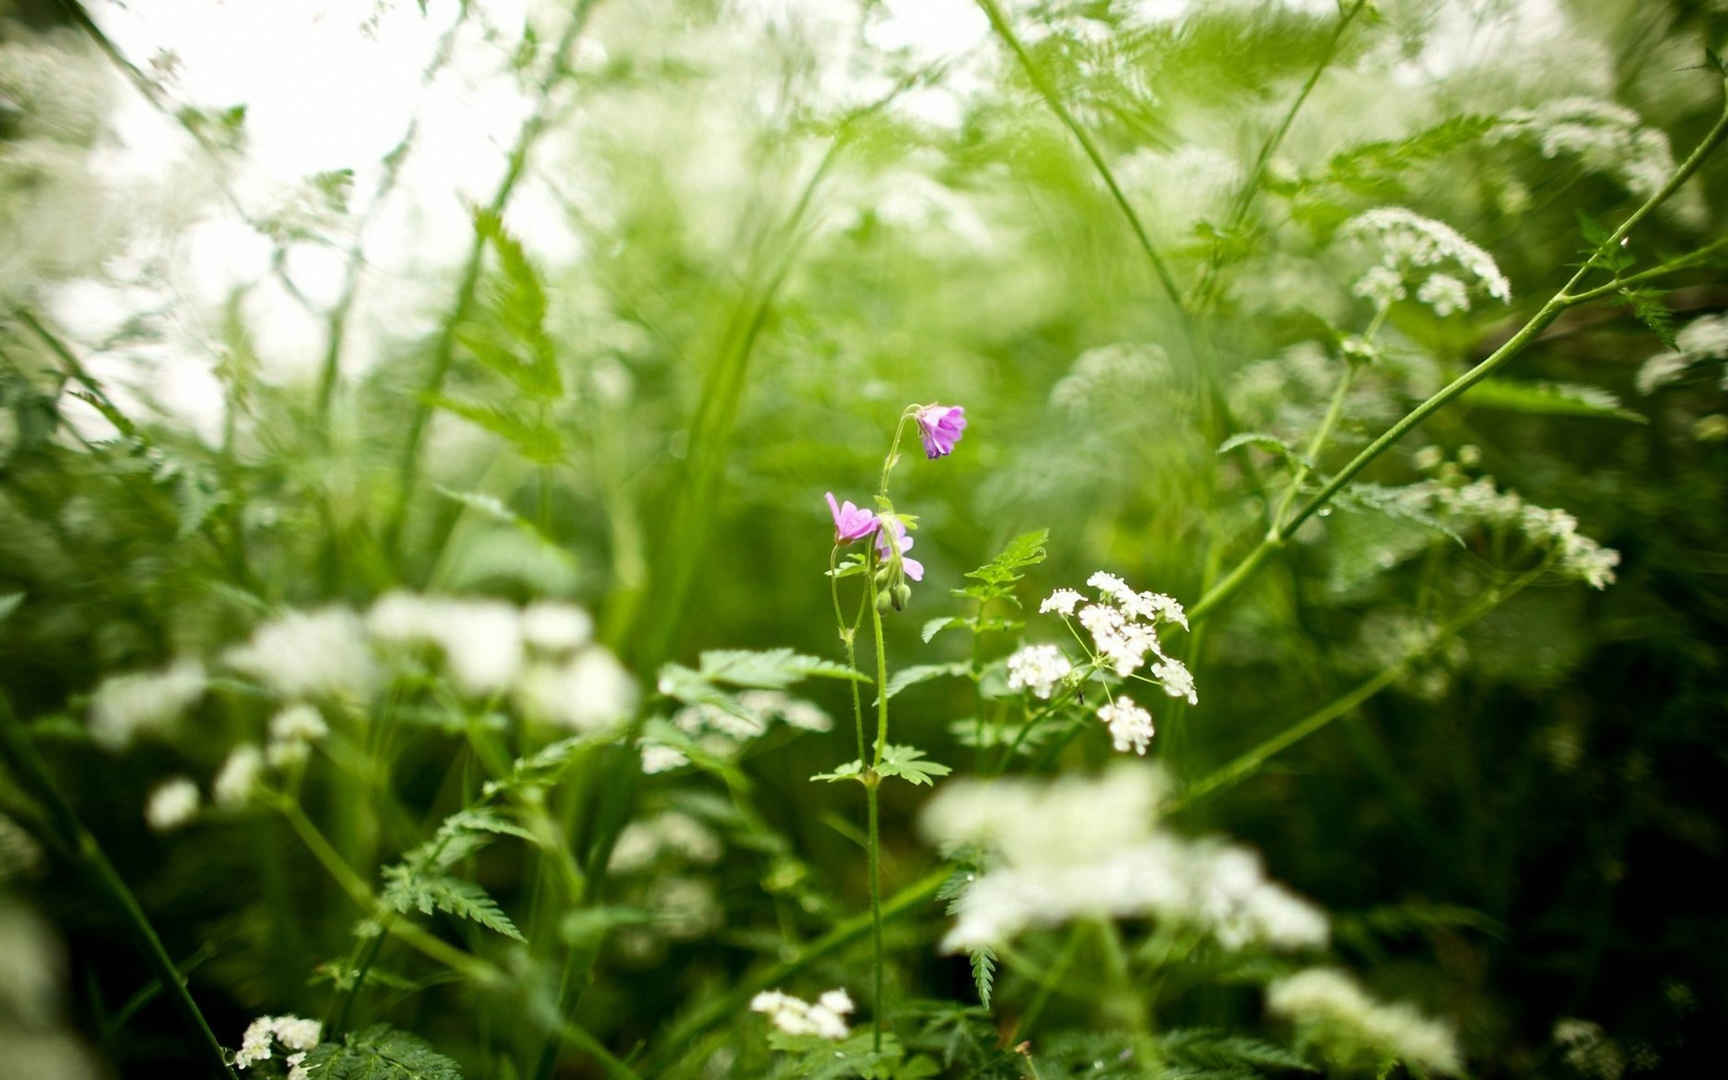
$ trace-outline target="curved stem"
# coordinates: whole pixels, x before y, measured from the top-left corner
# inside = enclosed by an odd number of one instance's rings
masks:
[[[1062,102],[1055,88],[1036,65],[1015,33],[996,0],[977,0],[993,29],[1014,54],[1029,80],[1047,105],[1078,142],[1121,210],[1173,307],[1186,319],[1187,309],[1167,266],[1154,247],[1144,226],[1091,137]]]
[[[67,854],[81,863],[95,886],[117,908],[164,989],[173,997],[214,1069],[231,1080],[237,1080],[223,1048],[186,986],[186,981],[170,957],[140,904],[91,834],[56,787],[23,726],[12,711],[8,697],[0,691],[0,756],[13,771],[18,781],[46,808],[59,842]]]
[[[1710,130],[1658,191],[1632,212],[1518,331],[1490,355],[1410,411],[1345,465],[1287,522],[1271,530],[1227,577],[1212,588],[1189,610],[1190,622],[1208,612],[1240,586],[1269,553],[1330,501],[1352,479],[1414,427],[1518,355],[1567,308],[1603,295],[1602,287],[1572,292],[1595,267],[1604,253],[1618,246],[1631,230],[1691,177],[1728,134],[1728,98],[1723,110]],[[1611,283],[1615,289],[1625,282]]]
[[[1549,568],[1549,559],[1501,587],[1492,588],[1462,612],[1438,628],[1429,640],[1367,680],[1188,787],[1181,796],[1164,806],[1165,813],[1180,810],[1255,773],[1265,761],[1352,711],[1398,679],[1413,662],[1430,652],[1454,634],[1483,617],[1530,584]]]

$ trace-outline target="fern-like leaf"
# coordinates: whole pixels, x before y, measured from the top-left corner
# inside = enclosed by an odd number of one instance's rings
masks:
[[[463,1080],[457,1064],[417,1037],[379,1023],[360,1032],[347,1035],[342,1043],[322,1043],[309,1052],[300,1068],[320,1080]]]

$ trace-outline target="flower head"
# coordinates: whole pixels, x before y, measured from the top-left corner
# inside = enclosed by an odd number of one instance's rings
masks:
[[[928,459],[935,459],[950,454],[961,437],[967,423],[963,407],[934,404],[918,408],[914,414]]]
[[[875,514],[871,511],[859,508],[849,500],[838,504],[833,492],[827,492],[826,497],[834,522],[836,544],[845,544],[868,536],[878,528]]]
[[[911,549],[914,543],[913,539],[906,533],[905,526],[895,517],[886,517],[881,519],[885,523],[885,527],[877,531],[875,543],[879,559],[885,562],[890,559],[890,552],[888,548],[885,534],[892,533],[896,539],[899,552],[903,553]],[[921,581],[924,573],[924,567],[920,561],[902,556],[900,561],[906,577],[914,581]]]

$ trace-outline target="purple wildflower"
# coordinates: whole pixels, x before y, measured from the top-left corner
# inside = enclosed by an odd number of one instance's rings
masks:
[[[966,426],[963,407],[932,404],[918,409],[914,414],[928,459],[935,459],[950,454],[959,440]]]
[[[875,540],[878,557],[883,561],[889,560],[890,554],[884,534],[891,532],[898,541],[898,550],[903,553],[911,549],[914,542],[912,537],[907,534],[904,526],[897,518],[887,517],[882,519],[886,524],[886,528],[878,531]],[[916,582],[921,581],[924,573],[924,567],[920,561],[902,555],[901,562],[906,577]]]
[[[859,508],[849,500],[838,504],[833,492],[827,492],[826,497],[834,522],[836,544],[845,544],[868,536],[879,528],[874,512]]]

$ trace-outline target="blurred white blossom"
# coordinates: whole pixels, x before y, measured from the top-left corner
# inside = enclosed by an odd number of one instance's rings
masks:
[[[161,832],[170,831],[187,823],[197,812],[200,802],[200,791],[191,779],[184,777],[174,777],[154,787],[146,800],[145,818],[151,829]]]
[[[845,1018],[854,1011],[853,1001],[843,988],[824,992],[814,1004],[776,990],[761,991],[751,999],[750,1010],[764,1014],[780,1030],[791,1035],[812,1035],[836,1041],[846,1038],[851,1032]]]
[[[213,800],[220,806],[231,809],[247,803],[256,788],[265,764],[264,755],[256,745],[243,742],[232,750],[217,774],[212,787]]]
[[[158,672],[134,672],[110,677],[98,685],[91,698],[90,715],[90,735],[97,743],[110,750],[122,749],[143,731],[161,735],[189,707],[202,697],[207,686],[207,676],[202,663],[192,659],[183,659]]]
[[[1427,1018],[1407,1004],[1383,1004],[1370,996],[1348,975],[1330,968],[1309,968],[1269,984],[1266,1001],[1271,1011],[1288,1018],[1338,1064],[1378,1067],[1398,1062],[1450,1075],[1461,1073],[1462,1065],[1454,1033],[1447,1024]]]
[[[257,627],[247,644],[229,649],[223,656],[225,664],[266,683],[284,696],[369,698],[378,683],[379,673],[361,618],[346,608],[333,606],[311,611],[290,611]]]
[[[1040,699],[1050,699],[1057,684],[1071,672],[1072,664],[1055,644],[1026,645],[1009,656],[1006,662],[1008,687],[1012,690],[1029,690]]]

